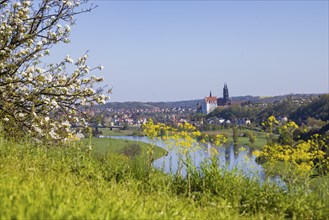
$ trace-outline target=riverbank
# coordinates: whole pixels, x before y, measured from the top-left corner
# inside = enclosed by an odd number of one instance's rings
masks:
[[[238,141],[236,144],[242,146],[249,146],[255,148],[260,149],[266,145],[267,143],[266,133],[257,131],[255,133],[256,137],[254,143],[250,143],[249,138],[244,134],[249,131],[251,131],[246,129],[242,129],[237,132],[239,132],[239,136]],[[108,128],[101,128],[98,130],[102,131],[102,135],[105,136],[142,136],[144,135],[141,130],[136,129],[118,130],[111,130]],[[202,132],[202,133],[210,135],[214,135],[221,134],[225,135],[226,138],[227,136],[227,143],[230,144],[234,144],[232,132],[232,129],[220,129],[222,130],[210,131],[206,131]]]
[[[137,158],[142,160],[146,160],[147,154],[147,150],[150,146],[149,144],[141,142],[128,140],[109,138],[92,138],[90,139],[86,138],[81,140],[82,144],[86,146],[91,145],[92,151],[94,155],[100,157],[107,154],[120,154],[126,156],[130,158]],[[154,150],[153,159],[154,160],[163,156],[168,152],[161,147],[155,146]]]
[[[196,167],[200,167],[203,162],[207,161],[211,161],[211,156],[215,149],[217,153],[218,162],[218,166],[224,168],[231,170],[235,169],[242,172],[248,176],[252,178],[258,178],[262,181],[264,181],[264,174],[262,166],[255,161],[256,157],[253,153],[255,149],[251,147],[229,144],[225,144],[220,146],[216,146],[210,143],[199,143],[198,147],[195,147],[190,153],[191,158],[193,158],[193,162],[191,164]],[[181,156],[179,152],[183,151],[176,146],[170,145],[169,150],[166,141],[157,140],[156,143],[157,146],[163,149],[167,149],[166,156],[163,156],[156,159],[153,164],[154,167],[168,174],[175,174],[179,168],[179,163]],[[111,138],[115,139],[119,138],[122,141],[136,141],[140,143],[153,143],[148,137],[144,136],[115,136]],[[186,172],[186,169],[182,169],[182,172],[185,176]]]
[[[126,136],[141,135],[141,131],[137,129],[128,129],[124,130],[118,129],[111,130],[108,128],[99,128],[99,131],[101,131],[103,136]]]

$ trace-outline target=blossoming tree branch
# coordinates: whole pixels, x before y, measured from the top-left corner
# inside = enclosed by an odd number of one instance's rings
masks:
[[[0,119],[5,133],[14,137],[28,134],[40,140],[59,140],[64,141],[71,135],[70,128],[71,123],[83,123],[83,107],[88,107],[105,102],[109,97],[104,94],[104,88],[96,88],[97,83],[104,81],[102,77],[90,76],[90,72],[102,70],[102,66],[98,67],[88,67],[87,62],[87,53],[75,60],[68,55],[60,62],[49,64],[43,63],[42,58],[50,55],[51,47],[59,43],[69,43],[70,28],[75,22],[74,16],[78,14],[91,11],[94,7],[90,6],[84,9],[80,8],[87,3],[73,0],[60,1],[54,0],[46,0],[35,2],[2,0],[0,4]]]

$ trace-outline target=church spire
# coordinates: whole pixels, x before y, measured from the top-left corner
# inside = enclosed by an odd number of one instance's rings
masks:
[[[208,97],[212,97],[212,92],[210,90],[210,96]]]
[[[223,98],[225,102],[228,102],[229,98],[229,94],[227,85],[225,82],[223,90]]]

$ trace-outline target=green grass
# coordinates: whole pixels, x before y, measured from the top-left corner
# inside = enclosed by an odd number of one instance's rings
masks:
[[[250,146],[256,148],[260,148],[264,147],[267,143],[266,133],[264,132],[255,132],[256,136],[256,139],[254,143],[250,143],[250,142],[248,137],[241,137],[239,136],[237,145],[247,146]],[[204,133],[212,135],[221,134],[225,135],[225,136],[229,137],[227,141],[229,143],[234,143],[233,140],[232,133],[232,129],[222,129],[218,131],[206,131],[202,133]],[[246,129],[241,129],[243,130],[239,130],[239,134],[241,135],[248,131],[250,131]]]
[[[281,219],[285,218],[306,219],[326,219],[329,215],[329,176],[322,177],[313,188],[307,189],[303,186],[295,185],[292,191],[287,191],[268,182],[261,184],[257,180],[248,178],[237,171],[228,171],[217,167],[216,162],[203,164],[200,171],[192,169],[190,173],[190,182],[179,176],[169,176],[147,166],[145,162],[128,157],[119,152],[126,148],[125,144],[137,144],[118,140],[92,139],[94,152],[85,147],[86,143],[81,144],[75,143],[70,147],[59,147],[54,145],[46,147],[28,142],[12,141],[4,140],[0,135],[0,219],[239,219],[243,218],[260,219]],[[94,157],[93,153],[99,151],[107,156],[101,158]],[[118,145],[109,152],[108,147]],[[144,150],[146,146],[140,145]]]
[[[94,159],[86,148],[63,148],[53,147],[48,149],[41,146],[34,146],[28,143],[18,144],[20,143],[1,141],[0,148],[1,169],[0,174],[0,219],[136,219],[187,219],[218,218],[225,219],[229,217],[239,217],[235,210],[227,208],[228,204],[223,201],[217,204],[204,206],[183,195],[179,195],[167,188],[171,181],[170,177],[139,164],[134,163],[125,157],[113,154],[108,160],[99,161]]]
[[[93,138],[90,140],[86,138],[81,140],[81,141],[85,146],[89,145],[90,141],[91,141],[92,150],[94,154],[98,155],[113,154],[126,154],[126,156],[137,157],[141,159],[146,159],[147,150],[150,146],[150,144],[148,144],[141,142],[126,140],[121,139],[105,138]],[[155,146],[154,159],[164,156],[166,154],[166,150],[162,148]]]
[[[99,128],[99,129],[103,134],[105,136],[125,136],[138,135],[138,130],[134,129],[122,130],[111,130],[108,128]]]

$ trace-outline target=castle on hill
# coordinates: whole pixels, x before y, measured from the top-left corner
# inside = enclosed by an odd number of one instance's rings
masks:
[[[217,98],[216,96],[212,96],[212,94],[210,90],[210,95],[207,97],[205,97],[202,104],[198,103],[197,110],[197,112],[201,113],[208,114],[214,110],[218,107],[224,107],[230,105],[231,105],[231,101],[229,97],[229,93],[228,89],[227,84],[224,84],[223,93],[223,98]]]

